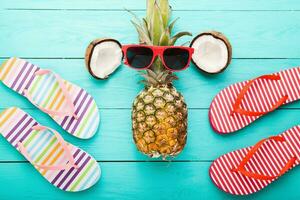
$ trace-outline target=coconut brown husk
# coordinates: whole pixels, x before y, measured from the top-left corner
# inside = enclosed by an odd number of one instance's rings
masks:
[[[88,45],[88,46],[86,50],[85,57],[85,63],[87,68],[89,72],[94,78],[102,80],[106,79],[109,77],[101,78],[99,77],[94,74],[91,68],[90,64],[92,55],[93,55],[94,48],[98,45],[103,42],[111,41],[117,43],[122,49],[122,46],[120,42],[114,39],[108,38],[99,38],[94,40]]]
[[[199,37],[200,37],[204,35],[209,35],[217,39],[222,40],[225,44],[227,48],[228,52],[228,56],[226,65],[221,69],[218,71],[213,73],[205,71],[198,66],[197,65],[192,59],[192,61],[197,67],[197,68],[203,72],[210,74],[214,74],[223,72],[228,66],[231,62],[232,58],[232,47],[230,43],[228,38],[223,34],[220,32],[215,31],[211,30],[212,31],[207,31],[200,34],[195,37],[192,41],[190,45],[191,48],[193,44]]]

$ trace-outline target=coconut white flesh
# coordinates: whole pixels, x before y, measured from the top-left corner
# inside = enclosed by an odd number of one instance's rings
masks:
[[[198,37],[194,42],[191,48],[194,48],[194,53],[192,57],[193,60],[196,65],[201,69],[209,73],[216,73],[220,71],[227,66],[228,60],[228,49],[226,45],[223,40],[216,38],[211,35],[205,35]]]
[[[90,68],[94,75],[102,79],[106,78],[111,74],[121,65],[122,57],[122,52],[121,48],[116,42],[110,41],[105,41],[96,45],[93,50],[90,62]]]

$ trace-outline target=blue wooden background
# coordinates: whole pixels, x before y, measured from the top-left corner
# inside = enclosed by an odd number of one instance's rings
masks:
[[[61,191],[53,187],[41,177],[30,164],[1,137],[0,142],[0,200],[21,199],[42,199],[46,200],[73,199],[98,200],[111,199],[171,199],[299,199],[300,169],[296,168],[262,191],[253,195],[245,197],[231,196],[217,189],[209,178],[208,169],[214,159],[227,152],[254,144],[261,139],[281,132],[300,123],[300,101],[283,107],[237,133],[225,136],[216,135],[210,127],[208,119],[208,108],[213,97],[223,88],[230,84],[252,78],[267,73],[289,68],[300,64],[300,2],[296,0],[214,0],[171,0],[170,2],[174,10],[173,17],[180,17],[175,31],[187,30],[194,34],[211,29],[219,30],[229,37],[233,47],[233,61],[229,68],[222,74],[210,76],[201,73],[192,66],[187,70],[177,74],[181,79],[174,84],[184,95],[189,108],[188,142],[183,152],[171,162],[149,159],[137,151],[132,139],[130,121],[131,103],[143,86],[136,83],[141,79],[135,71],[123,66],[106,81],[93,80],[86,70],[83,59],[86,47],[90,41],[98,37],[111,37],[119,40],[124,44],[137,42],[137,34],[129,21],[131,17],[123,8],[134,10],[140,17],[145,15],[145,2],[140,0],[88,0],[83,1],[59,0],[0,0],[0,63],[12,56],[19,56],[39,65],[44,68],[52,69],[66,79],[78,84],[90,92],[94,97],[99,105],[102,119],[98,133],[93,139],[86,141],[76,139],[65,132],[48,117],[35,108],[27,101],[2,85],[0,87],[0,110],[12,106],[18,106],[27,111],[42,123],[58,130],[66,140],[86,150],[98,160],[103,172],[100,182],[88,191],[74,194]],[[188,41],[188,37],[179,42]]]

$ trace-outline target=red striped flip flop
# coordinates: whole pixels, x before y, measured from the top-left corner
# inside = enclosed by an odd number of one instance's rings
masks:
[[[231,152],[220,157],[214,161],[210,167],[209,173],[212,180],[218,188],[228,193],[236,195],[245,195],[254,193],[264,188],[292,168],[299,164],[300,154],[300,126],[296,126],[277,136],[270,137],[259,141],[256,145]]]
[[[254,79],[234,84],[222,90],[213,100],[210,106],[209,113],[209,117],[212,128],[217,132],[221,134],[224,134],[236,131],[241,129],[253,122],[257,119],[266,114],[273,111],[282,105],[295,101],[300,99],[300,67],[297,67],[268,75],[264,75]]]

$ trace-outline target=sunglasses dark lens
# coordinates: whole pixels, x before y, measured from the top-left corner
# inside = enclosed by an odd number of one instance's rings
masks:
[[[163,54],[164,61],[168,68],[172,69],[173,70],[181,70],[186,67],[189,61],[189,51],[185,49],[175,48],[168,48],[170,49],[166,49]]]
[[[131,67],[138,69],[141,69],[146,67],[150,65],[153,57],[153,52],[150,48],[144,47],[128,47],[126,55],[128,63]]]

